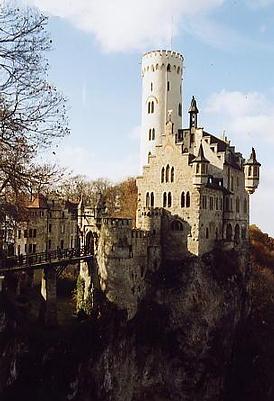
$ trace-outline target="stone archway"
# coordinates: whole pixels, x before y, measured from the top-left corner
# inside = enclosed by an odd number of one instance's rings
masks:
[[[92,255],[94,255],[94,245],[95,239],[93,233],[90,231],[89,231],[86,236],[85,243],[85,247],[86,251]]]

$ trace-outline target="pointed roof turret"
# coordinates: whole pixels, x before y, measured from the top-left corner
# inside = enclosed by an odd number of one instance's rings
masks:
[[[209,163],[208,158],[207,160],[204,154],[204,151],[202,143],[200,145],[198,154],[196,158],[194,159],[193,159],[192,163]]]
[[[261,166],[261,164],[257,161],[256,156],[256,152],[254,148],[252,146],[252,151],[250,157],[244,164],[245,165],[254,165]]]
[[[195,98],[193,95],[191,102],[190,108],[189,109],[189,113],[197,113],[195,114],[199,113],[199,111],[197,107],[197,103]]]

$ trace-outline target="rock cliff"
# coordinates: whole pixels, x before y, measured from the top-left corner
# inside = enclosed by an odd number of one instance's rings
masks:
[[[234,251],[224,252],[218,250],[201,258],[192,257],[181,263],[167,262],[156,272],[148,272],[146,277],[147,291],[133,320],[127,320],[127,313],[118,310],[106,300],[102,302],[100,313],[97,317],[81,322],[77,322],[69,329],[60,329],[50,330],[29,326],[22,315],[11,307],[2,307],[0,323],[0,382],[1,400],[6,401],[26,400],[31,401],[67,400],[90,401],[173,401],[183,400],[200,401],[219,401],[224,399],[226,391],[226,378],[232,358],[233,347],[238,326],[246,318],[249,307],[248,287],[249,267],[247,256]]]

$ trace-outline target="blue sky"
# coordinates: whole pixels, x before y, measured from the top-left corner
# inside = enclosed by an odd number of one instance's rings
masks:
[[[77,174],[84,174],[92,178],[105,177],[118,180],[130,175],[138,175],[139,139],[141,116],[141,86],[140,65],[142,52],[156,48],[169,48],[172,39],[172,48],[182,53],[185,59],[183,100],[186,112],[192,95],[196,96],[200,111],[200,125],[210,132],[220,136],[224,130],[238,150],[248,157],[252,145],[256,148],[259,161],[263,164],[261,183],[257,191],[252,197],[252,221],[274,236],[273,206],[274,194],[274,20],[274,0],[149,0],[24,0],[25,4],[37,6],[50,16],[49,30],[53,40],[54,49],[49,55],[51,67],[50,78],[68,99],[68,112],[72,134],[52,149],[56,154],[51,157]],[[185,112],[185,124],[188,119]]]

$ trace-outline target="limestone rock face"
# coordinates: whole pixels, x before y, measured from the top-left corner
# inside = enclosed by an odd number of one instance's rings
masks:
[[[184,262],[166,262],[158,271],[146,273],[146,296],[139,305],[136,315],[130,320],[125,312],[118,310],[109,303],[99,319],[79,324],[76,329],[65,336],[57,333],[35,342],[24,338],[25,352],[20,351],[15,355],[17,369],[16,376],[12,376],[12,364],[10,364],[10,377],[13,381],[4,381],[0,376],[3,400],[9,400],[8,395],[12,394],[12,401],[22,400],[22,393],[26,394],[26,399],[30,400],[127,401],[176,401],[180,400],[193,401],[219,401],[224,399],[226,374],[231,360],[236,330],[239,324],[243,322],[248,312],[249,305],[248,294],[248,261],[245,255],[232,251],[224,253],[217,252],[206,255],[201,259],[193,256]],[[5,349],[3,340],[0,351],[3,355]],[[30,368],[30,359],[35,365],[35,369]]]

